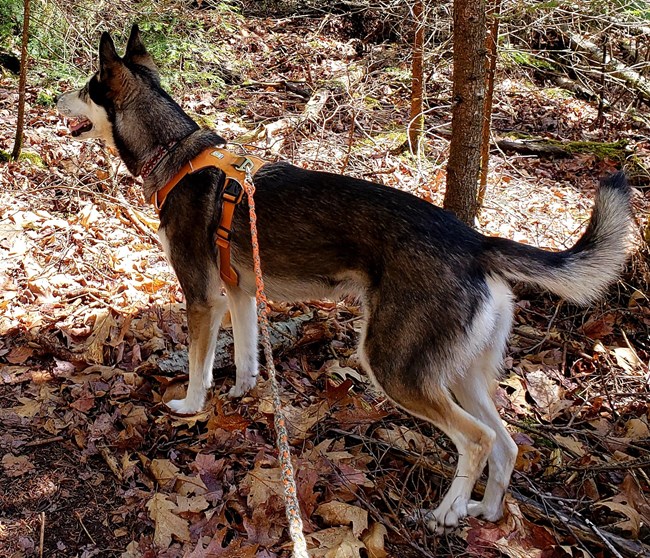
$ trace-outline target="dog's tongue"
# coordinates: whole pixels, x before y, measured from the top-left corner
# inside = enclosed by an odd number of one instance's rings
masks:
[[[88,119],[83,118],[76,120],[71,120],[69,123],[69,127],[70,131],[73,136],[79,136],[80,134],[90,130],[92,127],[92,123]]]

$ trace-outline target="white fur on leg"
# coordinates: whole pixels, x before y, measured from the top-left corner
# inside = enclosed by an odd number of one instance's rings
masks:
[[[180,414],[195,414],[202,410],[207,392],[212,385],[212,373],[217,337],[221,320],[227,308],[226,297],[218,294],[205,308],[201,308],[199,312],[188,310],[188,319],[190,327],[189,372],[189,382],[186,397],[182,399],[169,401],[166,405],[173,411]]]
[[[237,287],[231,287],[227,289],[233,327],[235,365],[236,369],[236,383],[228,393],[228,398],[236,398],[242,396],[255,386],[259,370],[258,355],[258,330],[255,298],[248,295]]]
[[[445,496],[439,506],[430,512],[428,527],[439,535],[458,526],[460,520],[467,516],[469,499],[476,480],[483,468],[495,437],[494,432],[475,420],[475,425],[481,432],[481,438],[477,440],[471,440],[461,430],[454,430],[447,425],[445,432],[450,438],[459,452],[459,460],[453,481]]]
[[[490,521],[496,521],[501,518],[503,511],[503,499],[509,483],[518,452],[517,446],[504,426],[493,400],[493,395],[500,364],[510,330],[512,319],[512,298],[510,288],[498,280],[489,282],[495,319],[494,328],[490,336],[490,344],[473,362],[466,375],[453,386],[452,390],[461,406],[469,413],[492,429],[497,434],[488,461],[489,475],[484,496],[481,501],[470,501],[467,510],[469,515],[477,517],[481,516]]]
[[[517,454],[517,446],[504,426],[491,398],[492,389],[488,387],[485,377],[478,377],[482,370],[469,370],[472,376],[453,390],[461,405],[469,412],[489,426],[495,433],[496,437],[488,459],[489,475],[483,499],[479,501],[470,501],[467,510],[469,515],[476,517],[480,516],[490,521],[496,521],[501,518],[503,499],[509,483]]]

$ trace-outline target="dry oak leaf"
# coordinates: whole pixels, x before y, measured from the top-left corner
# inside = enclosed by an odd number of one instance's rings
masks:
[[[112,328],[117,327],[117,323],[113,317],[110,309],[99,309],[95,314],[95,320],[92,334],[88,338],[86,347],[84,353],[84,358],[89,362],[97,364],[103,364],[104,360],[104,348],[111,333]]]
[[[170,545],[173,537],[182,542],[190,542],[190,534],[188,522],[174,513],[178,508],[174,503],[167,499],[166,495],[157,492],[153,497],[146,505],[149,511],[149,514],[155,525],[154,538],[154,544],[161,549],[167,549]]]
[[[366,547],[353,533],[351,527],[333,527],[308,535],[308,543],[312,543],[309,552],[311,558],[361,558],[360,551]],[[318,547],[313,547],[317,543]]]
[[[179,470],[169,459],[152,459],[150,466],[150,470],[157,482],[162,486],[176,480],[178,476]]]
[[[387,558],[388,554],[384,547],[384,541],[387,534],[387,529],[382,523],[374,523],[362,538],[362,540],[366,547],[369,558]]]
[[[205,497],[201,495],[192,497],[179,495],[177,498],[177,512],[180,513],[186,512],[197,513],[202,511],[208,508],[209,504]]]
[[[9,477],[19,477],[31,471],[35,468],[26,456],[15,456],[11,453],[7,453],[2,458],[2,463],[5,473]]]
[[[612,525],[627,534],[633,539],[637,539],[639,535],[639,531],[642,523],[642,518],[638,511],[629,505],[612,501],[600,502],[594,503],[594,507],[606,507],[611,511],[626,517],[618,521],[617,521]]]
[[[357,538],[368,528],[368,512],[356,506],[340,502],[327,502],[319,506],[314,513],[322,518],[326,525],[331,526],[339,526],[352,525],[352,532]]]
[[[13,364],[22,364],[33,355],[35,349],[25,346],[18,346],[13,348],[9,354],[5,357],[7,361]]]
[[[281,478],[281,470],[279,467],[271,468],[263,468],[259,462],[255,464],[254,469],[248,473],[242,482],[242,487],[248,487],[247,504],[250,509],[255,509],[260,506],[268,505],[269,500],[274,494],[280,498],[283,498],[283,486]]]

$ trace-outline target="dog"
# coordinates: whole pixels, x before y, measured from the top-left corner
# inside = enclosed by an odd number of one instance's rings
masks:
[[[406,192],[351,177],[302,169],[280,161],[264,165],[254,177],[261,259],[269,298],[277,300],[303,300],[355,295],[363,302],[365,325],[359,341],[359,358],[366,372],[396,406],[435,425],[449,437],[459,452],[456,472],[445,497],[427,517],[428,526],[437,533],[456,527],[467,514],[496,522],[502,515],[503,502],[518,451],[492,400],[513,319],[512,281],[530,283],[581,305],[594,300],[618,277],[624,264],[632,224],[631,195],[624,174],[617,173],[602,181],[586,231],[573,247],[556,253],[501,238],[484,236],[445,211]],[[167,403],[173,412],[189,414],[201,411],[212,382],[213,357],[221,317],[230,308],[235,346],[236,383],[227,395],[236,399],[255,386],[258,369],[258,344],[251,239],[245,203],[236,207],[231,235],[232,262],[239,275],[239,284],[221,284],[215,239],[225,174],[213,167],[186,175],[169,194],[160,212],[159,238],[186,297],[189,336],[189,382],[186,398]],[[224,146],[227,142],[212,130],[200,128],[161,87],[158,70],[141,39],[137,26],[133,26],[123,58],[119,56],[108,32],[100,36],[99,69],[82,89],[61,95],[57,109],[67,118],[73,138],[100,138],[115,149],[133,176],[144,175],[144,194],[149,200],[191,159],[209,146]],[[482,500],[471,500],[471,491],[487,463],[490,471]]]

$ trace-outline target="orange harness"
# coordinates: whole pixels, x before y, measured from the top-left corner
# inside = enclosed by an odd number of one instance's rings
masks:
[[[232,220],[236,206],[241,202],[244,192],[242,185],[248,176],[252,176],[267,162],[255,156],[241,156],[233,154],[223,148],[209,147],[184,165],[174,177],[162,188],[152,195],[151,202],[159,214],[168,194],[185,176],[213,166],[226,174],[225,184],[221,196],[222,203],[220,220],[216,235],[216,241],[219,258],[220,275],[223,281],[229,285],[236,286],[239,280],[238,273],[231,267],[230,249]]]

